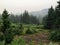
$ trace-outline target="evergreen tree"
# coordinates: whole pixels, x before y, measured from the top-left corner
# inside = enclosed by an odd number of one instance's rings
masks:
[[[45,25],[44,23],[44,28],[51,29],[52,29],[54,21],[54,11],[53,7],[51,7],[48,12],[48,14],[46,18]]]
[[[55,23],[54,24],[55,28],[59,29],[58,28],[60,29],[60,2],[59,0],[57,7],[55,9]]]
[[[9,20],[13,23],[16,23],[16,19],[14,14],[10,14],[9,16]]]
[[[6,9],[5,9],[2,14],[2,19],[3,23],[2,21],[1,33],[2,32],[4,36],[5,44],[3,45],[8,45],[6,44],[11,43],[12,39],[12,34],[10,28],[10,22],[8,18],[9,15]]]
[[[19,29],[20,32],[20,36],[23,32],[23,28],[24,30],[23,25],[24,24],[20,24],[19,28],[20,30]]]
[[[19,23],[32,24],[39,24],[39,20],[36,16],[30,15],[29,15],[28,11],[25,11],[23,14],[19,15],[10,14],[9,19],[12,23]]]
[[[39,20],[36,16],[30,15],[30,24],[35,24],[39,25]]]
[[[4,34],[10,26],[10,23],[8,19],[9,14],[8,13],[5,9],[2,14],[2,22],[3,20],[2,25],[2,30],[1,30]]]
[[[23,20],[22,18],[23,22],[23,23],[28,24],[29,24],[29,16],[28,11],[25,11],[23,14]]]
[[[55,29],[51,32],[50,39],[51,40],[55,41],[56,42],[60,42],[60,2],[59,0],[57,7],[56,6],[55,11],[54,22],[54,27]]]
[[[21,13],[20,18],[20,23],[23,23],[23,19],[22,21],[23,17]]]

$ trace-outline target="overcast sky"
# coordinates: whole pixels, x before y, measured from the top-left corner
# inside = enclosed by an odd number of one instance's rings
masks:
[[[54,8],[57,4],[57,1],[59,0],[0,0],[0,12],[1,14],[3,10],[6,9],[10,12],[15,13],[20,13],[24,11],[24,10],[28,10],[29,12],[33,11],[37,11],[51,7],[52,4]]]

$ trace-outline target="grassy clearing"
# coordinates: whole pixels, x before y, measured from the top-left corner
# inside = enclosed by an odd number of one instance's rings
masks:
[[[23,28],[23,35],[21,35],[21,36],[16,38],[15,36],[14,39],[11,44],[8,45],[59,45],[57,43],[53,43],[48,40],[48,37],[50,33],[49,30],[45,29],[43,29],[43,25],[25,25],[24,23]],[[31,34],[26,34],[26,32],[28,28],[29,26],[29,28],[33,33],[35,30],[35,33]],[[19,29],[18,28],[19,24],[11,24],[13,25],[10,25],[14,27],[15,25],[15,28]],[[2,41],[0,41],[0,45],[4,45],[4,42]]]

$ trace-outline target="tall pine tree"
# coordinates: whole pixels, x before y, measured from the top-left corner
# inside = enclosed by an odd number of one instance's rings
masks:
[[[54,30],[52,31],[50,36],[50,40],[52,40],[56,42],[60,42],[60,1],[58,1],[58,4],[56,8],[55,9],[54,21]]]
[[[5,33],[10,26],[10,23],[8,19],[9,14],[8,13],[6,10],[7,9],[5,9],[2,14],[2,22],[3,20],[2,25],[2,32]]]
[[[57,7],[55,9],[55,23],[54,24],[55,28],[60,29],[60,2],[59,0]]]
[[[48,12],[48,14],[46,18],[45,25],[44,23],[44,28],[51,29],[52,29],[53,25],[54,14],[54,10],[52,6],[51,7]]]
[[[31,23],[29,21],[30,17],[29,16],[28,11],[25,11],[23,14],[23,20],[22,18],[23,23],[27,24]]]
[[[6,9],[5,9],[2,14],[2,23],[1,32],[2,32],[4,36],[5,44],[3,45],[7,45],[9,42],[10,44],[13,38],[10,28],[10,22],[8,18],[9,15]]]

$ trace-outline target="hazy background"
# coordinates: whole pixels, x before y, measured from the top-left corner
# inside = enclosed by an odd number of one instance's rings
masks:
[[[30,12],[34,11],[38,11],[44,9],[51,7],[52,4],[54,7],[57,5],[57,1],[59,0],[0,0],[0,12],[1,14],[3,10],[6,9],[11,13],[11,12],[15,14],[17,13],[21,13],[25,10],[28,10]]]

